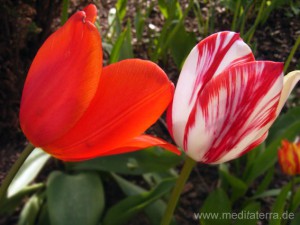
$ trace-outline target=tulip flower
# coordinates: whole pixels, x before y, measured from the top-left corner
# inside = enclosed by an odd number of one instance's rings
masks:
[[[283,172],[288,175],[295,175],[300,174],[300,142],[296,143],[290,143],[290,142],[286,140],[282,140],[282,145],[278,152],[278,155],[279,163]]]
[[[265,140],[269,129],[280,112],[292,89],[300,78],[300,71],[293,72],[283,77],[283,64],[269,61],[256,61],[249,47],[242,40],[237,33],[225,31],[211,35],[194,47],[184,63],[176,88],[172,104],[168,111],[167,121],[169,130],[177,145],[183,149],[187,155],[196,161],[211,164],[222,163],[236,158],[244,154]]]
[[[128,152],[147,147],[158,145],[179,154],[179,150],[162,140],[142,133],[157,120],[167,107],[173,97],[174,87],[164,72],[155,64],[149,61],[136,59],[128,59],[102,68],[102,50],[100,34],[94,24],[98,12],[94,5],[89,5],[82,11],[76,13],[59,29],[48,38],[39,50],[31,66],[25,83],[20,106],[20,122],[22,130],[30,142],[37,147],[40,147],[55,157],[67,161],[75,161],[89,159],[94,157]]]

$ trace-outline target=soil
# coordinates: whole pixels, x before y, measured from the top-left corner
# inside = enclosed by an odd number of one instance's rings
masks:
[[[0,7],[0,120],[0,183],[4,178],[6,174],[25,146],[27,142],[19,126],[18,117],[19,105],[24,81],[31,62],[38,49],[46,38],[59,27],[62,0],[2,0]],[[299,16],[287,16],[287,10],[276,10],[270,16],[266,23],[258,27],[253,39],[256,59],[261,59],[285,62],[296,39],[300,34],[300,21]],[[218,177],[217,168],[213,166],[199,165],[193,171],[189,180],[186,185],[176,213],[178,224],[199,224],[193,217],[193,213],[198,211],[208,193],[212,191],[217,185],[216,181]],[[232,16],[216,0],[216,22],[213,31],[230,30]],[[98,1],[93,2],[98,6],[101,29],[103,33],[108,29],[107,20],[109,9],[113,7],[116,1]],[[180,73],[170,58],[166,64],[159,63],[175,84]],[[159,136],[170,140],[162,118],[149,132],[154,132]],[[165,22],[160,14],[156,6],[146,22],[153,23],[159,27]],[[196,33],[199,40],[205,38],[198,34],[195,16],[192,12],[187,18],[186,25],[189,30]],[[89,1],[82,1],[70,0],[69,14],[87,5]],[[0,225],[11,225],[16,224],[19,208],[15,214],[0,219]],[[300,53],[299,48],[290,65],[290,71],[300,67]],[[112,203],[123,196],[114,194],[119,192],[118,187],[111,187],[107,184],[111,191],[107,194],[111,195]],[[134,50],[136,57],[147,58],[142,46],[136,45]],[[128,0],[128,15],[134,15],[137,2]],[[145,215],[141,214],[129,224],[146,224]],[[207,16],[207,5],[200,1],[203,15]],[[297,88],[294,98],[299,99],[300,95],[300,88]],[[188,0],[180,1],[181,5],[185,6]],[[48,171],[43,171],[45,178]],[[245,27],[252,26],[250,22]],[[107,53],[103,57],[107,60]],[[145,1],[137,1],[141,4]],[[52,169],[56,166],[51,164]]]

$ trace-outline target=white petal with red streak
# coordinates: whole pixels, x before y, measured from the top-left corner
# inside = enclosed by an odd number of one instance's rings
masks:
[[[184,64],[177,84],[172,107],[172,132],[175,140],[180,147],[183,147],[183,140],[184,132],[189,115],[195,104],[200,91],[204,88],[204,86],[211,78],[216,76],[225,69],[234,65],[255,60],[249,46],[244,43],[237,33],[231,32],[220,32],[205,39],[192,49]]]
[[[279,100],[283,81],[282,64],[270,62],[252,62],[240,65],[231,68],[209,82],[200,95],[195,108],[196,112],[192,115],[187,124],[186,146],[187,154],[195,160],[208,163],[223,162],[238,157],[247,147],[261,138],[271,126],[276,117],[276,110]]]

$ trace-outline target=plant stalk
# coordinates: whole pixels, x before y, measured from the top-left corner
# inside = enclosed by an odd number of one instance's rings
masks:
[[[169,225],[171,221],[181,193],[187,180],[189,177],[192,170],[196,164],[197,162],[192,159],[188,157],[187,157],[184,163],[183,167],[179,176],[177,180],[174,188],[171,194],[165,213],[162,219],[161,225]]]
[[[234,16],[231,28],[232,31],[236,31],[237,27],[236,25],[237,23],[237,17],[239,16],[240,12],[240,10],[241,0],[237,0],[235,7],[235,8]]]
[[[68,18],[68,12],[69,4],[69,0],[63,0],[62,7],[61,21],[61,25],[64,25]]]
[[[286,73],[290,63],[296,51],[300,44],[300,35],[299,35],[289,55],[285,63],[284,68],[284,72]]]

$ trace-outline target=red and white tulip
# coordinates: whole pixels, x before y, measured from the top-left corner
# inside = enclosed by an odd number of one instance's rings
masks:
[[[192,49],[183,66],[177,85],[172,105],[169,107],[167,119],[169,130],[176,143],[193,159],[200,162],[212,164],[225,162],[239,157],[264,141],[267,136],[268,130],[278,115],[292,89],[300,78],[300,71],[291,73],[284,78],[283,73],[283,63],[267,61],[256,61],[248,45],[244,43],[237,33],[226,31],[214,34],[205,39]]]

